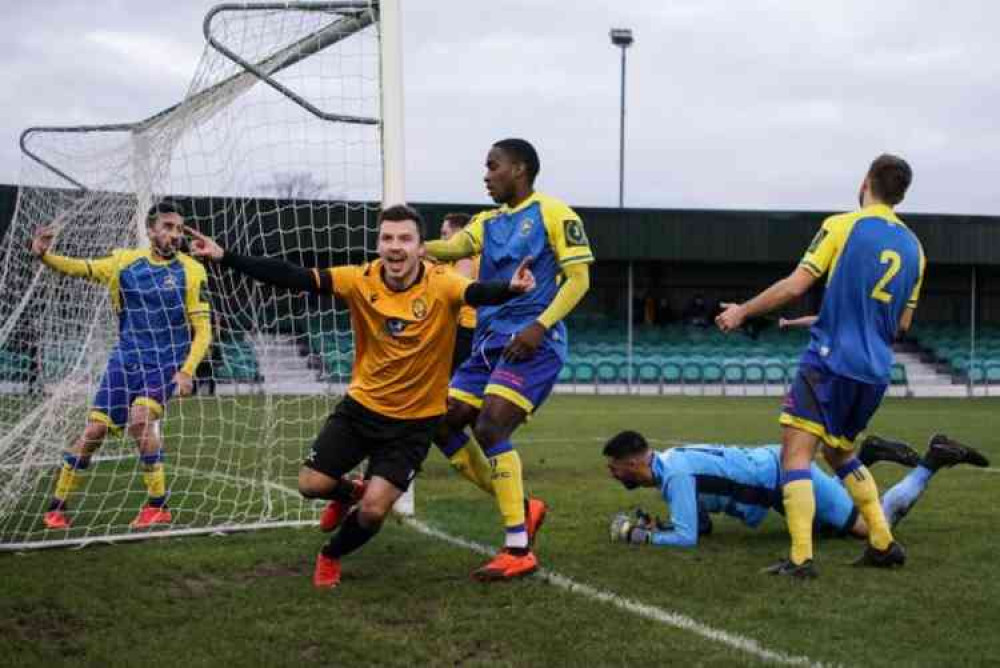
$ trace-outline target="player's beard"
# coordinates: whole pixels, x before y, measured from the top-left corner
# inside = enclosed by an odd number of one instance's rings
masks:
[[[169,242],[165,245],[154,241],[153,245],[156,252],[161,258],[169,260],[174,258],[178,250],[178,244]]]

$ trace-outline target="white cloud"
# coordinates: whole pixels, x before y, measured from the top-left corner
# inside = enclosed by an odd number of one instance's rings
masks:
[[[189,80],[193,73],[200,51],[193,51],[188,44],[171,40],[162,36],[143,33],[98,30],[85,33],[84,40],[105,50],[117,66],[132,69],[135,74],[157,77],[169,77],[181,82]]]
[[[635,0],[626,4],[595,0],[504,0],[490,5],[464,0],[404,1],[408,177],[409,199],[485,201],[481,180],[483,156],[492,140],[518,134],[538,143],[543,156],[542,187],[578,205],[613,205],[617,192],[619,54],[607,40],[609,27],[632,27],[637,41],[628,54],[627,202],[661,207],[828,208],[850,206],[860,173],[873,155],[888,149],[910,158],[917,171],[910,209],[999,214],[1000,136],[994,113],[1000,106],[1000,46],[995,38],[1000,6],[987,0],[963,0],[962,4],[853,0],[825,3],[773,0],[737,4],[727,0]],[[142,4],[113,0],[86,4],[56,1],[21,5],[4,32],[6,60],[0,64],[0,86],[19,93],[4,100],[0,123],[0,182],[17,179],[16,136],[24,126],[41,122],[91,123],[141,119],[179,100],[192,76],[202,44],[201,19],[216,0],[188,0]]]

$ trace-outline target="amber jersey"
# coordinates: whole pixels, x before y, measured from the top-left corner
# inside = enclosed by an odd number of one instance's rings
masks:
[[[458,322],[458,326],[465,328],[472,329],[476,328],[477,318],[476,308],[468,305],[464,305],[459,309]],[[480,256],[477,255],[470,258],[472,265],[472,270],[471,274],[468,278],[473,281],[477,280],[479,274],[480,262]],[[454,267],[454,263],[448,265]]]
[[[418,279],[409,289],[395,292],[385,284],[382,275],[382,262],[377,260],[368,264],[327,269],[332,276],[334,293],[348,304],[355,338],[355,358],[348,394],[364,406],[385,416],[398,419],[414,419],[438,416],[445,413],[451,360],[456,337],[458,312],[470,281],[446,266],[422,263]]]

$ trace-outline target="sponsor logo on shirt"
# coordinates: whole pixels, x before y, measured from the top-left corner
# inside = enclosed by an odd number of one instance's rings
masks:
[[[386,330],[389,335],[395,337],[399,336],[405,329],[409,323],[408,321],[397,318],[388,318],[386,321]]]
[[[564,230],[564,235],[566,239],[567,246],[586,246],[588,241],[582,225],[581,221],[574,219],[570,219],[563,222]]]

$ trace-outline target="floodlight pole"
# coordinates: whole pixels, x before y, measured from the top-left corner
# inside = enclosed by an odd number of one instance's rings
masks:
[[[620,222],[624,217],[624,200],[625,138],[626,82],[626,75],[627,51],[634,41],[631,29],[612,28],[609,34],[613,46],[620,48],[621,52],[620,103],[619,144],[619,179],[618,202],[620,213]],[[633,263],[630,258],[627,271],[628,282],[627,317],[627,391],[631,394],[633,381],[633,342],[634,338],[633,323],[633,305],[634,297],[633,274]]]

